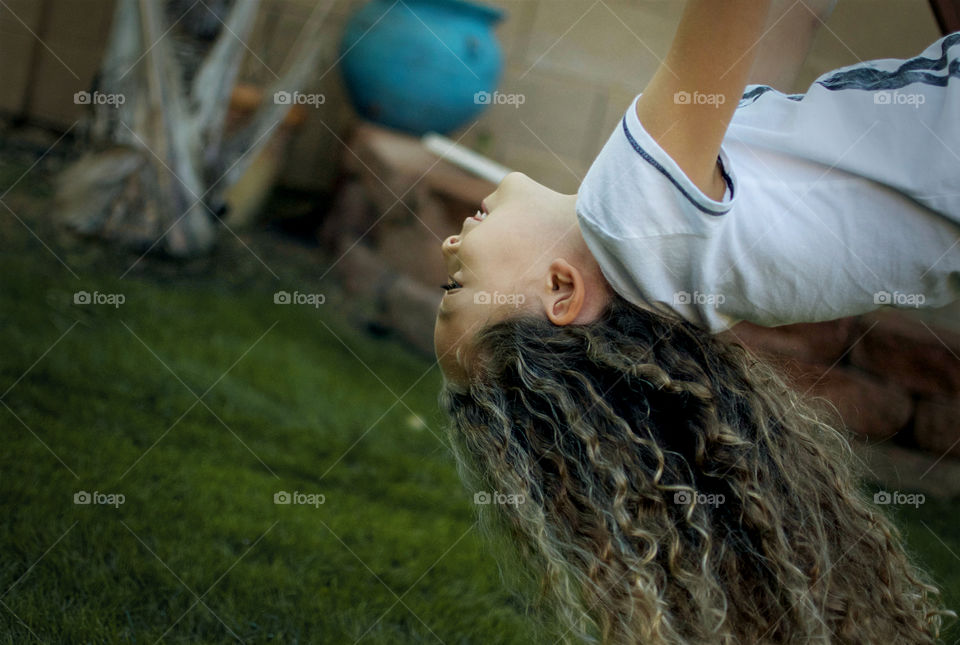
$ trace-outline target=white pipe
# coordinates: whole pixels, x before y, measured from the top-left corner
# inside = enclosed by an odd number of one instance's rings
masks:
[[[422,142],[425,148],[444,159],[474,174],[495,184],[499,183],[511,170],[437,133],[430,132],[423,135]]]

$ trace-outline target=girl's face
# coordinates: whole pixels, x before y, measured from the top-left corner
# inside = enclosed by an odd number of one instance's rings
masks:
[[[546,265],[559,253],[562,239],[573,231],[578,234],[575,209],[576,195],[562,195],[517,172],[506,175],[493,193],[484,199],[477,214],[465,220],[461,232],[444,240],[441,249],[448,272],[448,284],[438,312],[435,329],[435,348],[440,365],[448,379],[465,383],[466,373],[462,364],[469,341],[480,329],[521,310],[534,311],[542,308],[542,291],[548,289]]]

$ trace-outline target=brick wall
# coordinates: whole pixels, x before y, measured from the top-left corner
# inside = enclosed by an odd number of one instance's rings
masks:
[[[873,440],[894,439],[899,443],[921,448],[937,455],[960,457],[960,328],[956,327],[960,317],[952,318],[953,330],[900,311],[882,310],[867,315],[820,323],[799,324],[767,329],[748,323],[740,323],[725,333],[782,368],[799,391],[829,400],[850,430]]]
[[[500,91],[524,93],[527,102],[519,110],[509,105],[493,106],[463,141],[510,167],[562,192],[573,193],[633,97],[644,87],[668,49],[684,3],[671,0],[605,0],[601,4],[579,0],[492,0],[488,3],[504,8],[511,17],[499,28],[508,63]],[[819,74],[834,68],[874,58],[914,56],[941,35],[926,0],[841,0],[818,34],[793,91],[803,91]]]

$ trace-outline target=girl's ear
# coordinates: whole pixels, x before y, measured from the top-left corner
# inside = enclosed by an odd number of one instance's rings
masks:
[[[542,297],[548,319],[554,324],[560,326],[567,325],[574,322],[581,312],[586,296],[586,286],[579,270],[564,259],[556,259],[549,266],[546,278],[546,286],[547,290]]]

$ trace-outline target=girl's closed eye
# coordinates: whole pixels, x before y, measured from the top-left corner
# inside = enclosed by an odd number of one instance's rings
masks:
[[[452,278],[448,278],[448,283],[441,285],[442,289],[447,292],[457,289],[462,288],[462,285]]]

